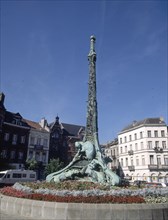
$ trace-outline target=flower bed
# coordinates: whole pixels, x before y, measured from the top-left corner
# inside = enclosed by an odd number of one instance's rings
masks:
[[[109,188],[109,186],[96,184],[91,182],[68,181],[60,183],[48,183],[44,182],[34,183],[21,183],[23,184],[17,183],[13,185],[15,186],[9,187],[5,187],[0,190],[2,194],[15,197],[46,201],[74,203],[168,203],[168,188],[145,188],[139,189],[135,187],[129,188],[123,188],[115,187]]]

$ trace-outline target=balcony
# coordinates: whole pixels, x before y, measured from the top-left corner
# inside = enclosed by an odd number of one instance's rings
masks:
[[[31,145],[31,148],[35,150],[43,150],[44,148],[44,146],[42,145]]]
[[[163,153],[163,148],[157,147],[158,146],[154,147],[154,151],[157,153]]]
[[[115,160],[116,158],[116,156],[114,155],[112,155],[112,159]]]
[[[131,165],[133,166],[128,166],[129,171],[135,171],[135,166]]]
[[[129,151],[128,152],[129,155],[133,155],[133,150],[131,150]]]
[[[168,171],[168,165],[160,165],[154,164],[152,165],[148,165],[149,170],[152,171]]]

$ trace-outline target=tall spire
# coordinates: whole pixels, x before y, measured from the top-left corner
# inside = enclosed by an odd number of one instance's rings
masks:
[[[85,134],[84,141],[91,141],[94,145],[96,141],[98,145],[98,133],[97,112],[97,107],[96,88],[96,59],[95,44],[96,38],[93,36],[91,36],[90,39],[90,50],[88,55],[89,67],[89,73],[88,92],[87,113],[86,125],[86,129]]]
[[[96,39],[94,35],[93,34],[90,38],[90,51],[88,55],[89,56],[93,55],[94,53],[96,56],[95,49],[95,43]]]

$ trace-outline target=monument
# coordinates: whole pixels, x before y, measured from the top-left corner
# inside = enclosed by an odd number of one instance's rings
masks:
[[[78,151],[71,162],[67,166],[61,170],[54,173],[49,174],[46,178],[46,182],[59,182],[68,180],[89,181],[97,182],[101,184],[115,185],[119,184],[120,180],[119,176],[113,172],[107,167],[107,163],[108,159],[103,156],[99,143],[98,134],[98,118],[97,109],[96,86],[96,62],[95,41],[95,37],[91,35],[90,40],[90,50],[88,55],[89,67],[89,73],[88,92],[87,113],[85,134],[83,140],[83,141],[74,143]]]

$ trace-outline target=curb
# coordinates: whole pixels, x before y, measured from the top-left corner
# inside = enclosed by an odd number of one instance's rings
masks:
[[[11,197],[3,195],[0,195],[0,210],[11,214],[37,219],[43,219],[48,220],[46,219],[65,220],[103,220],[147,220],[168,220],[168,203],[158,204],[99,204],[77,203],[65,203],[49,202],[33,200]]]

